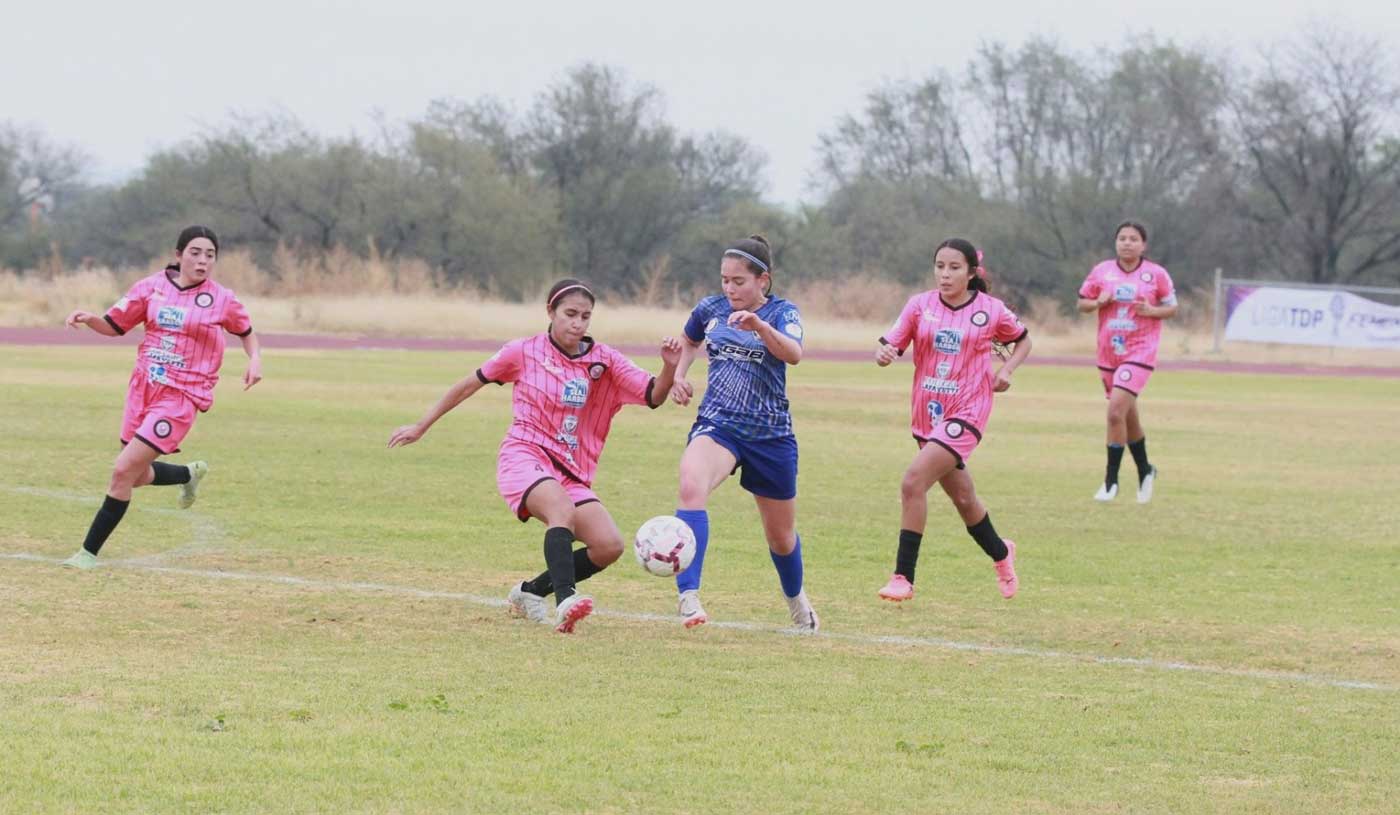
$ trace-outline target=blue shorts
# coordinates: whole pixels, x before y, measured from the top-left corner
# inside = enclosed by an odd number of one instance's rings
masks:
[[[777,500],[790,500],[797,496],[797,482],[798,447],[794,436],[757,440],[744,440],[725,429],[701,419],[695,423],[688,436],[688,443],[700,436],[706,436],[730,452],[736,459],[735,471],[742,470],[740,483],[743,488],[756,496]]]

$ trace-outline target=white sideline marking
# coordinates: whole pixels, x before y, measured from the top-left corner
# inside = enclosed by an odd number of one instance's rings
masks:
[[[1234,677],[1258,680],[1292,682],[1348,689],[1394,692],[1400,689],[1393,685],[1305,673],[1224,667],[1147,658],[1119,657],[1024,647],[963,642],[936,638],[832,632],[802,634],[791,629],[742,621],[712,621],[706,626],[739,631],[814,637],[863,644],[912,646],[985,654],[1043,659]],[[408,586],[367,582],[337,582],[277,574],[208,570],[155,565],[132,559],[104,561],[105,567],[211,579],[268,583],[335,592],[380,593],[417,598],[450,600],[490,607],[505,607],[505,599],[468,593],[424,589]],[[595,613],[606,617],[638,622],[656,622],[674,626],[679,623],[673,616],[639,612],[601,610]],[[62,559],[26,553],[0,553],[0,559],[55,564],[61,563]]]
[[[191,522],[191,541],[167,551],[139,557],[126,558],[124,562],[152,564],[208,550],[225,538],[225,531],[216,521],[195,511],[146,506],[135,502],[130,509],[154,514],[174,517]],[[9,493],[61,500],[96,507],[102,503],[95,495],[25,486],[0,485],[3,490]]]

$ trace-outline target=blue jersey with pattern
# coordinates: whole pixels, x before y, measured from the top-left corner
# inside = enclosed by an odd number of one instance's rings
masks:
[[[793,434],[789,402],[786,396],[786,364],[771,353],[756,332],[739,330],[726,322],[733,310],[725,296],[716,295],[704,299],[694,309],[685,326],[685,334],[691,341],[704,344],[708,360],[707,389],[698,411],[698,420],[717,424],[739,438],[760,440],[787,437]],[[802,344],[803,332],[800,313],[793,303],[777,297],[771,298],[754,313],[785,336]]]

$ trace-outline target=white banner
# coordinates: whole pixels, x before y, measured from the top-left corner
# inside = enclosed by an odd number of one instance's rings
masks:
[[[1400,307],[1389,306],[1344,291],[1230,284],[1226,288],[1226,314],[1225,339],[1245,341],[1361,348],[1384,348],[1400,350]]]

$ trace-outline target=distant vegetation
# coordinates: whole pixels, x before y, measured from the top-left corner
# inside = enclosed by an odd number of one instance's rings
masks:
[[[933,245],[948,235],[966,235],[985,248],[997,290],[1022,303],[1041,296],[1067,300],[1090,265],[1110,253],[1113,226],[1128,216],[1151,226],[1151,252],[1187,287],[1203,285],[1217,266],[1230,273],[1323,282],[1396,284],[1400,279],[1400,87],[1387,47],[1354,34],[1308,31],[1246,69],[1228,57],[1144,36],[1115,50],[1081,55],[1048,41],[985,45],[963,71],[886,84],[821,134],[811,173],[812,201],[795,210],[762,198],[765,157],[739,133],[681,133],[664,119],[659,91],[604,65],[579,65],[517,113],[491,99],[438,101],[414,121],[384,124],[376,138],[323,136],[287,116],[237,117],[174,148],[151,154],[140,172],[121,184],[93,185],[80,148],[58,145],[38,131],[0,122],[0,267],[44,273],[82,265],[147,265],[187,222],[207,222],[273,277],[302,273],[309,266],[353,268],[347,257],[411,264],[415,281],[464,286],[509,299],[531,297],[559,275],[578,274],[617,296],[653,301],[712,285],[717,256],[725,241],[760,230],[773,238],[782,275],[810,284],[858,277],[909,288],[927,279]]]

